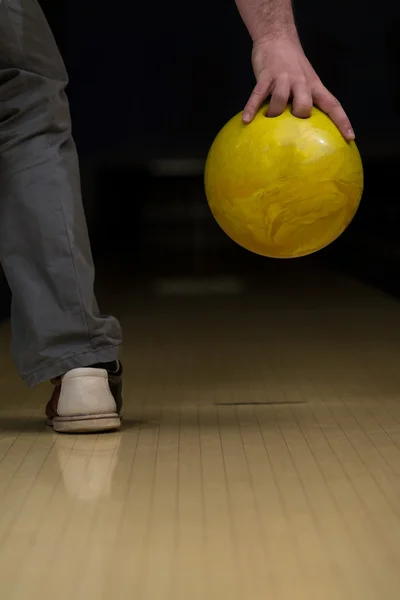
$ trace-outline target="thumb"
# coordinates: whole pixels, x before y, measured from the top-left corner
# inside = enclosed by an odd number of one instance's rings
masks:
[[[272,80],[269,76],[264,76],[256,85],[245,107],[242,118],[244,123],[248,124],[253,120],[256,114],[265,100],[268,96],[271,88]]]

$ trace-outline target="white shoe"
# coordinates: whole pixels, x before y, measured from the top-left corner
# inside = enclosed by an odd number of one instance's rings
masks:
[[[52,380],[54,387],[53,395],[47,405],[46,412],[48,423],[58,433],[77,433],[100,432],[120,429],[121,425],[122,397],[122,367],[118,362],[118,371],[112,372],[99,368],[79,368],[71,370],[61,377]]]

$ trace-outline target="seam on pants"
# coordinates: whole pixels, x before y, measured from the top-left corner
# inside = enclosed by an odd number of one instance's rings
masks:
[[[94,349],[92,343],[92,338],[90,332],[88,321],[84,310],[78,276],[70,238],[67,225],[64,207],[64,202],[60,201],[63,219],[64,229],[70,252],[70,258],[72,265],[73,270],[75,277],[76,289],[79,302],[84,321],[86,326],[87,336],[88,342],[93,352]],[[71,140],[71,133],[69,133],[69,140]]]
[[[11,16],[8,3],[6,0],[2,0],[5,7],[7,13],[7,17],[10,24],[12,28],[15,38],[16,39],[21,56],[22,60],[23,60],[25,69],[28,71],[28,63],[23,47],[22,42],[19,35],[18,34],[15,23]]]
[[[94,353],[97,354],[109,349],[118,348],[122,343],[118,343],[101,348],[95,350],[93,349],[87,351],[74,353],[73,354],[69,354],[52,362],[48,366],[43,366],[27,374],[22,376],[22,380],[24,381],[29,378],[36,374],[46,370],[62,362],[78,356],[83,356],[90,353]]]

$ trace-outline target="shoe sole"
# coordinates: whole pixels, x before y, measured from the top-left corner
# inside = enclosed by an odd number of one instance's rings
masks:
[[[56,433],[98,433],[110,431],[115,431],[121,429],[121,419],[116,412],[115,414],[93,415],[88,416],[66,417],[56,417],[46,422]]]

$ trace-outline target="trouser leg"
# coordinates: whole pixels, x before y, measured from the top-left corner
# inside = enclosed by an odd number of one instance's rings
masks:
[[[63,63],[50,30],[36,0],[3,0],[0,4],[0,259],[12,292],[12,353],[21,377],[31,386],[54,377],[74,368],[101,362],[109,362],[117,359],[121,336],[119,324],[113,317],[101,315],[94,296],[94,269],[81,197],[78,159],[71,133],[69,107],[65,92],[67,77]]]

